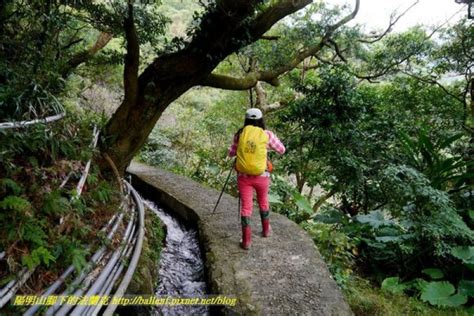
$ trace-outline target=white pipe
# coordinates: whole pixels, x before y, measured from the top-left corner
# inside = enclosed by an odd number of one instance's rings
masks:
[[[111,282],[112,286],[115,282],[114,277],[116,272],[129,256],[129,249],[133,248],[132,242],[136,239],[134,236],[136,225],[132,225],[129,234],[127,234],[126,242],[121,250],[117,249],[115,253],[119,254],[117,260],[113,259],[110,260],[99,276],[86,294],[84,294],[85,296],[100,295],[105,292],[105,291]],[[88,310],[92,309],[95,306],[78,306],[72,311],[71,315],[89,315]],[[109,270],[108,266],[112,266]],[[132,224],[132,218],[130,222]],[[135,219],[133,217],[133,222]]]
[[[95,295],[100,292],[102,288],[106,282],[115,266],[119,265],[121,257],[125,253],[126,247],[130,243],[134,229],[133,220],[134,218],[132,217],[128,224],[122,240],[125,244],[123,248],[115,250],[110,259],[106,265],[90,287],[88,291],[83,295],[83,294],[86,289],[85,286],[79,289],[72,295],[79,296],[90,296]],[[74,307],[75,306],[66,306],[60,309],[57,313],[66,313],[68,309],[73,308],[75,310],[71,311],[71,315],[82,315],[85,310],[87,309],[88,305],[83,305]]]
[[[108,262],[101,272],[92,285],[90,285],[93,279],[86,279],[83,285],[72,294],[75,296],[80,296],[90,287],[89,291],[87,292],[86,296],[93,294],[96,289],[101,286],[104,280],[108,275],[120,257],[122,250],[115,250],[112,254]],[[61,315],[68,313],[69,310],[75,308],[78,312],[74,312],[75,315],[80,315],[82,310],[88,306],[78,306],[76,307],[72,305],[64,305],[59,308],[60,309],[56,312]],[[131,229],[133,225],[133,221],[130,221],[127,226],[126,230],[122,239],[122,242],[129,240],[130,234]],[[78,283],[82,282],[81,279]],[[87,271],[88,274],[91,271]]]
[[[49,123],[60,119],[64,117],[67,113],[63,112],[62,113],[51,116],[46,117],[44,118],[27,121],[22,121],[6,122],[0,123],[0,129],[20,128],[38,123]]]
[[[118,298],[123,296],[132,278],[139,260],[142,248],[144,233],[144,207],[143,202],[138,194],[134,188],[127,182],[125,182],[127,186],[129,186],[139,211],[139,217],[138,238],[136,246],[128,268],[126,273],[123,278],[115,294]],[[107,316],[111,316],[117,307],[117,304],[109,304],[103,315]]]
[[[60,189],[64,187],[73,173],[75,171],[70,171],[66,177],[60,185],[59,187]]]
[[[80,179],[76,188],[76,195],[71,198],[71,200],[79,198],[82,192],[83,187],[87,178],[91,163],[92,159],[90,159],[86,164],[84,171]],[[90,145],[93,149],[96,147],[100,130],[96,128],[98,126],[94,126],[93,133],[93,138]],[[59,222],[62,224],[64,220],[64,219],[65,218],[61,217]]]
[[[16,279],[12,279],[14,280],[9,281],[7,285],[3,288],[1,289],[0,293],[0,297],[3,297],[8,290],[13,287],[17,280]]]
[[[92,257],[91,259],[81,272],[79,276],[71,283],[71,288],[73,288],[80,284],[91,270],[92,270],[92,266],[102,259],[106,251],[106,247],[102,246]],[[111,239],[121,221],[123,217],[123,213],[120,213],[116,222],[114,226],[111,231],[107,237],[107,239]],[[60,306],[58,301],[55,305],[50,307],[46,313],[46,315],[52,315]],[[60,295],[66,295],[70,291],[66,290]]]
[[[118,268],[114,273],[113,271],[113,275],[108,283],[104,288],[104,291],[99,293],[98,295],[101,296],[108,296],[112,290],[113,286],[120,275],[122,271],[125,266],[125,262],[123,261],[122,260]],[[93,316],[97,315],[101,308],[103,304],[98,304],[95,306],[90,306],[91,308],[88,312],[87,310],[88,315],[93,315]],[[129,257],[133,249],[136,242],[136,237],[134,237],[126,252],[125,257]]]
[[[76,198],[77,198],[81,195],[83,187],[87,178],[91,163],[91,158],[87,163],[84,170],[83,174],[76,188],[76,192],[77,192]],[[91,145],[92,150],[96,147],[100,130],[95,126],[94,125],[93,135],[93,139]]]
[[[2,308],[11,298],[16,292],[28,279],[34,271],[36,269],[31,270],[24,268],[20,274],[21,274],[19,278],[18,282],[15,283],[13,287],[11,287],[9,291],[0,299],[0,308]]]
[[[45,292],[40,295],[44,296],[47,296],[52,295],[75,269],[74,265],[71,264],[63,273]],[[22,315],[27,316],[31,316],[35,314],[37,310],[42,306],[40,305],[33,305]],[[119,214],[115,214],[109,221],[109,222],[100,230],[105,232],[111,226],[115,219],[117,219],[118,215]],[[86,250],[88,250],[92,247],[90,245],[86,247]],[[94,257],[100,250],[99,250],[92,256]]]

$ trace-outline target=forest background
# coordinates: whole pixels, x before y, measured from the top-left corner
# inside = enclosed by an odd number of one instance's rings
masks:
[[[275,167],[270,196],[273,211],[283,214],[303,227],[313,238],[338,284],[342,287],[353,310],[358,314],[419,314],[471,313],[474,293],[474,220],[473,197],[474,118],[473,83],[474,30],[472,22],[465,18],[429,26],[418,25],[394,33],[393,28],[412,7],[407,6],[390,16],[387,29],[368,33],[364,25],[340,23],[354,11],[353,5],[338,7],[328,2],[318,1],[279,22],[258,41],[245,45],[219,63],[212,79],[187,91],[167,107],[135,158],[186,176],[218,190],[222,188],[232,163],[225,157],[233,135],[242,125],[245,108],[258,107],[264,111],[268,128],[274,131],[288,148],[282,157],[270,155]],[[28,135],[2,135],[2,208],[24,210],[24,202],[14,198],[23,194],[22,183],[16,175],[20,164],[43,166],[68,157],[94,155],[88,150],[76,152],[77,148],[87,148],[88,131],[92,123],[106,129],[114,129],[109,120],[119,104],[134,94],[128,82],[127,65],[141,72],[160,54],[177,51],[198,33],[212,2],[172,1],[135,4],[134,18],[139,41],[134,43],[127,31],[119,31],[127,7],[119,2],[100,2],[81,8],[53,1],[49,8],[34,0],[20,9],[21,0],[2,3],[2,58],[0,62],[0,116],[4,121],[49,115],[65,108],[72,116],[67,123],[75,126],[76,140],[58,139],[46,127]],[[45,265],[58,255],[36,238],[22,235],[30,255],[17,264],[32,265],[32,261]],[[107,202],[112,194],[107,181],[94,179],[91,184],[102,188],[101,195],[88,197]],[[64,242],[80,266],[84,256],[77,244]],[[19,143],[34,157],[19,161]],[[140,45],[138,64],[133,61],[132,44]],[[50,213],[60,197],[55,193],[50,196]],[[237,197],[234,178],[226,190]],[[38,161],[38,151],[49,158]]]

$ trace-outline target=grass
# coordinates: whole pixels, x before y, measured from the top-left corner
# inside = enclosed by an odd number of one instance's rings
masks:
[[[472,309],[462,308],[456,308],[444,309],[431,306],[415,298],[404,295],[396,295],[383,291],[368,280],[358,277],[352,277],[348,282],[347,286],[344,292],[346,299],[355,315],[379,315],[388,316],[411,315],[415,315],[444,316],[448,315],[465,316],[472,315]]]

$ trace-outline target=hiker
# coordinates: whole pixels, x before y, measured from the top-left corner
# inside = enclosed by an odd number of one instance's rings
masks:
[[[272,149],[281,155],[286,151],[284,146],[275,134],[265,128],[262,112],[257,108],[252,108],[246,111],[244,126],[234,136],[233,143],[229,149],[228,156],[231,157],[237,156],[235,167],[238,174],[237,180],[241,203],[241,210],[240,210],[242,230],[242,239],[240,246],[244,249],[249,249],[251,244],[251,227],[250,219],[252,214],[253,204],[253,189],[255,189],[260,210],[260,214],[262,226],[262,237],[268,237],[270,233],[269,213],[270,211],[268,199],[268,194],[270,182],[270,173],[273,167],[267,157],[267,149]]]

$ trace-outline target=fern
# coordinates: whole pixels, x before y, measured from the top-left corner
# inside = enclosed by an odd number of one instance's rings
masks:
[[[42,246],[46,245],[47,235],[43,228],[45,226],[44,222],[36,219],[31,219],[20,225],[14,235],[21,240],[30,242],[37,246]]]
[[[78,273],[86,264],[86,257],[89,253],[83,246],[80,241],[73,236],[61,236],[55,245],[53,253],[58,258],[64,258],[66,264],[73,264],[75,268]]]
[[[111,200],[111,196],[113,191],[109,183],[105,182],[106,181],[101,181],[95,190],[92,191],[92,196],[94,200],[98,200],[102,203],[106,203],[110,201]]]
[[[8,210],[17,211],[21,212],[30,208],[31,206],[30,202],[23,198],[16,196],[14,196],[10,195],[6,197],[1,201],[0,202],[0,209],[3,210]]]
[[[71,251],[70,255],[73,264],[77,272],[80,272],[82,268],[86,266],[87,262],[86,259],[87,251],[83,249],[77,248]]]
[[[10,191],[12,195],[17,195],[21,194],[23,190],[21,186],[13,180],[8,178],[2,178],[4,179],[0,179],[0,190],[1,188],[2,192],[6,192]]]
[[[51,262],[55,262],[56,258],[49,252],[49,250],[43,247],[38,247],[32,251],[30,255],[28,255],[22,256],[22,264],[26,266],[31,270],[32,270],[37,266],[41,264],[45,264],[48,268]]]
[[[453,136],[448,136],[442,137],[438,142],[433,142],[428,136],[427,131],[421,131],[416,140],[412,140],[406,133],[399,133],[398,137],[403,149],[408,157],[411,165],[425,174],[434,188],[441,189],[445,189],[451,186],[458,186],[474,175],[465,172],[466,168],[472,166],[473,162],[466,160],[460,155],[449,155],[454,144],[463,137],[464,133],[459,133]]]
[[[61,191],[57,190],[50,192],[44,199],[42,210],[46,213],[49,214],[65,214],[70,208],[70,204],[69,200],[64,197],[61,196]]]

